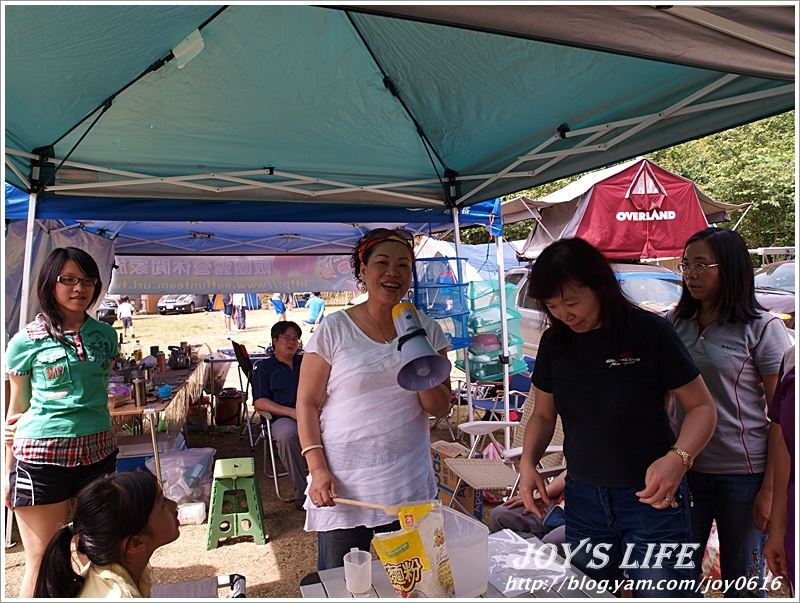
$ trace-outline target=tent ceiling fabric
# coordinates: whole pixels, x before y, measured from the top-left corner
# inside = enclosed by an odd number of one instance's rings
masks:
[[[66,195],[383,204],[416,207],[469,204],[570,175],[791,109],[794,105],[794,84],[785,53],[724,35],[651,7],[633,6],[373,7],[446,23],[463,22],[469,28],[349,11],[339,7],[233,5],[221,10],[212,6],[5,6],[5,35],[7,179],[26,188],[33,149],[53,144],[56,165],[85,134],[47,191]],[[766,31],[765,39],[794,41],[794,15],[792,7],[714,7],[715,13]],[[198,55],[172,60],[136,79],[206,21]],[[584,49],[576,44],[588,34],[595,36]],[[685,55],[675,55],[685,41],[693,41]]]

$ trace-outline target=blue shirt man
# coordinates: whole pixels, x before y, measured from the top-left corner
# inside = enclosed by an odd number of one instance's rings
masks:
[[[324,317],[325,302],[320,296],[320,292],[313,292],[306,304],[309,312],[308,316],[304,321],[305,323],[313,325],[318,325]],[[311,330],[313,331],[313,326]]]
[[[296,323],[289,321],[278,321],[272,327],[271,334],[274,356],[261,360],[254,365],[252,377],[252,389],[254,406],[257,410],[269,412],[271,416],[269,428],[279,456],[293,484],[295,505],[298,510],[302,510],[305,494],[306,481],[305,476],[306,470],[300,447],[297,427],[295,407],[302,355],[298,353],[300,349],[301,328]]]

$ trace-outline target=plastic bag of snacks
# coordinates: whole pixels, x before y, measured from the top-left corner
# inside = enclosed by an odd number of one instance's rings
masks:
[[[374,535],[373,545],[387,573],[390,582],[401,597],[430,597],[438,598],[454,596],[453,574],[444,539],[444,523],[439,501],[424,501],[401,506],[398,512],[398,517],[402,527],[400,531]]]

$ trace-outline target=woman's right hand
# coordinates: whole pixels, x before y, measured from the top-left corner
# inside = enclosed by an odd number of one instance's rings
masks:
[[[522,461],[520,468],[520,474],[519,491],[522,498],[525,510],[537,517],[541,520],[550,506],[550,499],[547,493],[546,485],[544,480],[535,467],[526,461]],[[534,491],[538,492],[541,497],[534,497]]]
[[[308,494],[311,501],[316,507],[333,506],[335,505],[333,498],[338,497],[335,480],[330,471],[326,468],[318,468],[310,471],[311,481]]]

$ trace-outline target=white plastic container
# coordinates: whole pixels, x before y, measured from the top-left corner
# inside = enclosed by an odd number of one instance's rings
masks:
[[[489,532],[488,527],[474,518],[443,505],[442,509],[444,520],[445,541],[452,568],[456,597],[465,598],[479,597],[486,592],[488,584],[488,540]]]
[[[206,506],[204,502],[200,501],[201,502],[192,502],[180,504],[177,508],[178,514],[178,520],[181,525],[194,524],[201,524],[205,521],[206,515]]]

